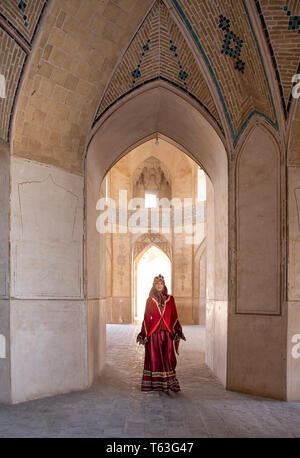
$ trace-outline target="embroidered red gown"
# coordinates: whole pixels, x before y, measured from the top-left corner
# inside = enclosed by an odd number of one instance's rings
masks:
[[[144,368],[141,386],[141,391],[162,391],[167,392],[170,390],[177,392],[181,390],[176,375],[176,359],[175,350],[178,355],[179,339],[186,340],[179,322],[174,297],[162,295],[163,303],[159,304],[159,297],[152,294],[147,300],[144,317],[141,330],[137,337],[137,342],[145,345],[145,353]]]

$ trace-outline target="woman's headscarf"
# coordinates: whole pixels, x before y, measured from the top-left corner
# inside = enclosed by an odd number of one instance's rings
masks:
[[[154,285],[160,281],[162,281],[164,284],[164,288],[161,293],[161,296],[162,294],[164,301],[168,296],[168,291],[166,286],[165,283],[164,277],[160,274],[158,276],[154,277],[153,284],[151,289],[149,293],[149,297],[153,296],[158,297],[159,297],[159,293]]]

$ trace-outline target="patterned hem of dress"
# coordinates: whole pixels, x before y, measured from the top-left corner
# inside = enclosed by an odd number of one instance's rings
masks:
[[[180,387],[171,387],[167,388],[161,387],[143,387],[142,385],[141,391],[144,392],[152,392],[156,391],[167,392],[171,391],[175,392],[179,392],[181,391]]]
[[[165,381],[160,380],[160,381],[147,380],[143,380],[141,386],[141,391],[162,391],[166,392],[170,390],[176,392],[181,391],[180,388],[178,381],[175,377],[171,380]]]

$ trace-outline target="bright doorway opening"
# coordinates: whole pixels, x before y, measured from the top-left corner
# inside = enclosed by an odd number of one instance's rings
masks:
[[[169,258],[162,250],[155,246],[152,246],[136,258],[135,265],[135,322],[142,322],[147,298],[148,298],[149,292],[152,286],[153,278],[159,274],[163,274],[169,294],[171,294],[172,284],[171,274],[172,270],[171,262]]]

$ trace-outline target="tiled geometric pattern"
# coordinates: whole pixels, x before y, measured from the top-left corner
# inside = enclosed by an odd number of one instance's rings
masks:
[[[23,13],[24,25],[26,27],[28,27],[27,17],[25,13],[26,8],[27,4],[23,1],[25,0],[20,0],[18,6],[18,7],[22,12]]]
[[[25,2],[24,0],[0,0],[0,71],[5,77],[7,90],[6,99],[0,99],[0,137],[9,141],[10,131],[10,125],[14,108],[14,104],[20,81],[27,58],[31,51],[32,43],[39,23],[47,3],[47,0],[29,0]]]
[[[185,71],[184,71],[180,60],[178,54],[177,46],[174,45],[172,40],[170,40],[170,50],[173,52],[174,56],[174,57],[177,61],[179,67],[179,71],[178,76],[184,83],[185,88],[188,89],[187,78],[188,80],[189,74]]]
[[[232,134],[235,144],[249,120],[255,113],[259,113],[269,121],[273,126],[277,126],[277,120],[274,105],[257,39],[244,0],[225,0],[216,0],[212,1],[208,0],[193,2],[189,0],[173,0],[174,5],[184,21],[201,53],[215,82]],[[237,60],[240,54],[243,43],[242,53],[243,57],[242,61],[233,66],[231,60],[224,58],[225,51]],[[229,33],[224,48],[224,32]],[[244,44],[239,38],[243,38]],[[234,30],[234,34],[229,31]],[[219,50],[224,50],[223,54]]]
[[[291,11],[288,10],[288,6],[287,5],[283,8],[289,18],[288,30],[298,30],[299,34],[300,32],[300,16],[293,16],[291,15]]]
[[[140,59],[136,69],[131,72],[133,78],[132,85],[133,89],[135,86],[136,80],[141,77],[141,73],[140,68],[143,62],[143,59],[148,50],[149,51],[150,40],[149,38],[142,48]]]
[[[236,69],[244,73],[245,63],[240,59],[239,59],[241,52],[243,44],[243,40],[234,34],[230,29],[230,20],[220,14],[219,21],[219,27],[225,32],[225,36],[221,51],[222,55],[224,53],[236,59],[235,69]],[[231,45],[235,46],[233,49]]]
[[[171,18],[167,9],[161,1],[157,1],[132,40],[113,76],[101,100],[95,121],[118,99],[138,86],[158,78],[168,81],[192,95],[221,127],[221,123],[211,95],[194,58],[185,40],[177,26]]]
[[[300,14],[300,2],[297,0],[276,0],[276,2],[269,0],[255,0],[256,7],[258,12],[270,52],[280,92],[283,111],[287,119],[292,100],[292,78],[296,73],[300,73],[300,36],[297,30]]]

